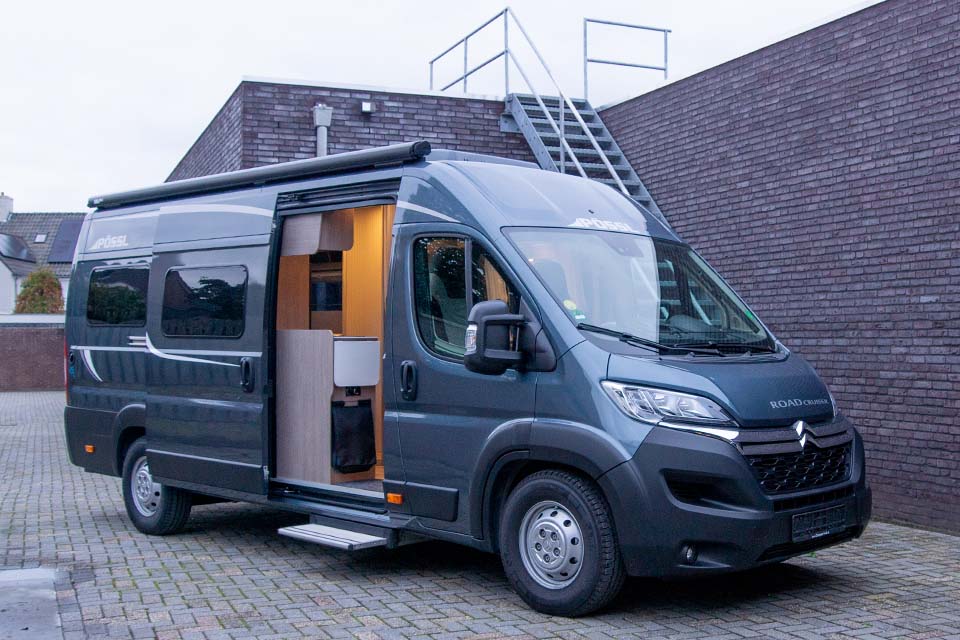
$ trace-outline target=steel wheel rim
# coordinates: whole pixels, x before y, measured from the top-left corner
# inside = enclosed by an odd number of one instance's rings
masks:
[[[149,517],[155,515],[161,505],[161,485],[153,481],[146,457],[142,456],[136,461],[131,476],[131,492],[136,509],[142,516]]]
[[[556,501],[544,501],[536,504],[527,511],[521,523],[519,544],[522,561],[529,575],[540,585],[548,589],[561,589],[571,584],[576,578],[581,570],[584,551],[584,545],[581,527],[571,511]]]

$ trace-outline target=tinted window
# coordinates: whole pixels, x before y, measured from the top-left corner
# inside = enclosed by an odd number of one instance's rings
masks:
[[[465,267],[465,240],[460,238],[420,238],[415,243],[414,254],[415,301],[418,327],[422,338],[428,348],[442,355],[459,358],[465,354],[464,342],[466,326],[467,306]]]
[[[172,269],[168,272],[165,281],[161,321],[163,333],[168,336],[221,337],[235,338],[242,335],[244,328],[244,308],[247,271],[243,266]]]
[[[144,326],[146,317],[146,302],[149,272],[146,267],[128,268],[110,268],[94,270],[91,274],[87,304],[87,319],[91,325],[101,325]]]
[[[418,329],[422,339],[430,350],[447,357],[462,358],[465,352],[465,335],[469,311],[476,302],[498,299],[505,301],[513,313],[519,309],[519,297],[490,256],[478,245],[463,238],[417,238],[414,247],[414,290]],[[470,253],[470,285],[468,289],[467,262]]]

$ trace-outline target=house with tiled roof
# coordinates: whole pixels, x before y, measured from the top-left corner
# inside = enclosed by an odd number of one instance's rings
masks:
[[[13,198],[0,192],[0,314],[9,314],[14,312],[16,298],[26,277],[35,270],[46,267],[53,271],[60,281],[63,294],[66,298],[73,255],[81,224],[85,213],[81,212],[13,212]]]

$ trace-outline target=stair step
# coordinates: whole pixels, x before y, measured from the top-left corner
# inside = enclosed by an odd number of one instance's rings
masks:
[[[307,524],[285,527],[277,530],[280,535],[325,546],[346,550],[356,550],[374,547],[384,546],[388,543],[386,538],[334,527],[315,524]]]
[[[565,138],[568,143],[583,143],[590,144],[590,139],[587,135],[583,134],[566,133]],[[552,130],[538,132],[541,139],[547,140],[547,139],[559,141],[560,136]],[[608,147],[613,141],[611,137],[599,135],[594,135],[594,137],[601,146],[607,145]],[[576,130],[582,130],[578,125]],[[558,148],[555,144],[553,148]]]
[[[525,106],[529,104],[537,105],[536,98],[531,94],[515,94],[520,103]],[[593,109],[586,100],[579,98],[572,98],[571,102],[576,106],[578,110]],[[559,96],[541,96],[541,98],[545,104],[556,104],[559,100]]]
[[[544,127],[548,127],[551,132],[553,131],[550,121],[545,118],[537,117],[529,117],[530,121],[535,125],[539,125]],[[606,128],[602,122],[586,122],[587,126],[593,131],[598,131],[605,132]],[[567,129],[573,129],[579,131],[583,131],[579,124],[574,120],[568,120],[566,123]],[[559,128],[559,122],[555,122]]]
[[[595,158],[599,157],[600,154],[591,146],[589,147],[573,147],[573,151],[579,158],[582,156],[589,156]],[[547,150],[555,159],[559,157],[562,150],[560,146],[546,146]],[[605,151],[604,153],[611,162],[616,166],[623,163],[613,162],[612,158],[623,157],[622,153],[610,151]],[[569,155],[566,156],[569,160]]]
[[[622,183],[627,186],[640,186],[641,182],[637,179],[627,178],[621,178]],[[600,178],[596,178],[596,180],[607,184],[616,184],[612,177],[604,177]]]
[[[581,167],[587,171],[601,171],[609,175],[609,171],[605,165],[599,162],[585,162],[581,161]],[[619,174],[627,173],[628,175],[632,171],[630,167],[623,164],[611,163],[615,171]],[[569,170],[576,172],[576,167],[568,158],[567,167],[569,173]]]
[[[594,121],[598,119],[598,115],[594,110],[587,111],[578,109],[581,116],[585,121]],[[538,115],[544,112],[536,103],[531,105],[523,105],[526,112],[531,115]],[[576,119],[571,110],[565,106],[564,111],[565,120],[576,123]],[[547,109],[554,118],[559,118],[559,107],[547,104]]]

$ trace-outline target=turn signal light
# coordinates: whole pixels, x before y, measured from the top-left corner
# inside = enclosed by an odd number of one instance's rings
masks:
[[[400,505],[403,503],[403,499],[402,494],[396,493],[386,493],[386,498],[387,502],[391,504]]]
[[[89,454],[91,454],[95,452],[95,446],[91,444],[86,444],[84,447],[85,452]]]

